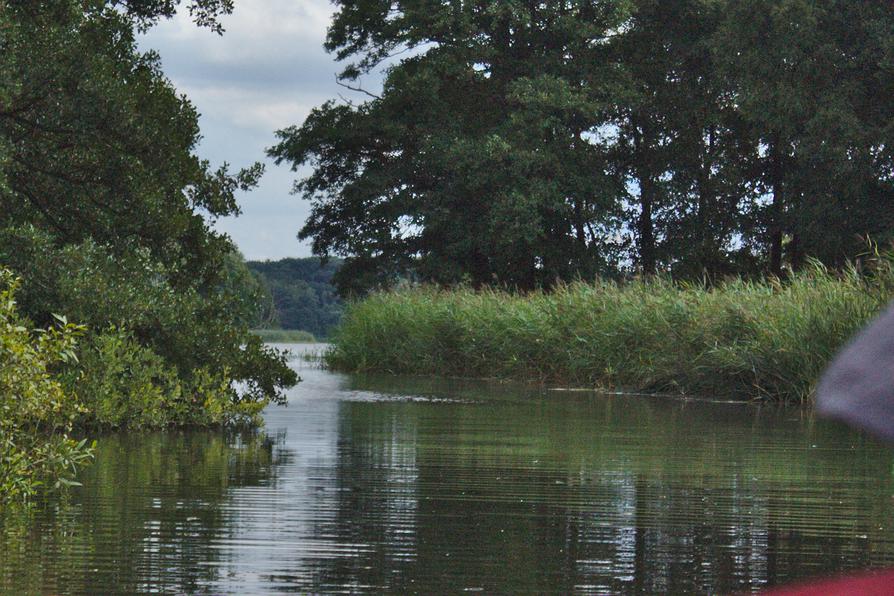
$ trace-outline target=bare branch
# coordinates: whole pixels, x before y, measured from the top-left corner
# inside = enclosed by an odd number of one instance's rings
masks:
[[[360,87],[355,87],[343,82],[336,76],[336,83],[340,86],[355,92],[359,92],[364,94],[374,99],[381,99],[381,97],[364,89]]]

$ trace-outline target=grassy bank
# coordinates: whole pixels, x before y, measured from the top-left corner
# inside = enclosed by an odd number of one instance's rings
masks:
[[[568,285],[552,291],[521,296],[495,291],[418,289],[374,295],[349,307],[327,357],[328,365],[341,370],[523,379],[566,385],[793,401],[807,400],[821,371],[840,346],[894,296],[894,277],[890,262],[880,263],[869,276],[850,270],[832,274],[818,265],[784,283],[733,281],[708,289],[699,285],[679,285],[666,280]]]
[[[260,337],[262,341],[269,343],[315,343],[318,341],[313,334],[309,332],[300,330],[272,329],[256,329],[251,332]]]

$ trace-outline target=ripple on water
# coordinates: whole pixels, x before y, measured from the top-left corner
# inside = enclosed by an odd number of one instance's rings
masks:
[[[532,387],[444,380],[346,376],[328,373],[297,358],[291,362],[306,380],[289,395],[289,407],[268,410],[266,432],[239,435],[203,432],[108,436],[100,442],[97,460],[68,500],[52,502],[28,520],[5,515],[0,544],[0,593],[200,593],[375,592],[712,593],[755,589],[814,575],[894,563],[893,457],[887,448],[796,410],[586,392],[544,392]]]

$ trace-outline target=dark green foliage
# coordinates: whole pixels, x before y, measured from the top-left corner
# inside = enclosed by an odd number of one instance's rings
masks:
[[[106,0],[106,3],[110,6],[122,9],[129,17],[135,21],[141,30],[145,30],[160,19],[173,17],[182,0]],[[191,0],[186,4],[189,14],[197,25],[210,28],[219,33],[224,30],[218,19],[220,16],[232,14],[234,6],[233,0]]]
[[[714,53],[719,70],[754,138],[764,149],[748,180],[769,197],[765,205],[755,212],[754,227],[743,229],[749,241],[768,254],[769,270],[777,275],[784,264],[798,269],[809,255],[837,267],[862,250],[865,235],[887,242],[894,236],[890,136],[894,119],[894,103],[882,100],[894,91],[891,61],[894,50],[894,11],[884,2],[837,0],[748,0],[728,3],[714,37]]]
[[[251,279],[228,237],[215,233],[208,223],[217,217],[238,214],[234,192],[252,187],[263,170],[258,164],[231,176],[225,166],[215,170],[192,152],[199,138],[197,113],[162,74],[157,57],[136,50],[133,15],[150,21],[169,15],[178,2],[127,2],[123,12],[102,1],[53,0],[47,3],[6,1],[0,14],[0,143],[0,169],[5,185],[0,187],[0,261],[25,280],[22,297],[23,312],[37,324],[46,326],[52,312],[61,312],[96,331],[115,325],[129,329],[137,340],[163,358],[185,379],[203,367],[242,382],[245,392],[232,391],[234,400],[278,399],[280,388],[296,380],[281,356],[263,347],[247,330],[261,294],[259,287],[247,287]],[[228,11],[229,1],[192,1],[200,21]]]
[[[63,313],[87,330],[76,352],[82,366],[58,366],[46,383],[33,391],[39,408],[61,391],[68,424],[141,428],[180,425],[214,425],[253,418],[267,402],[283,400],[283,389],[298,381],[282,354],[265,346],[248,329],[264,293],[227,237],[211,229],[216,218],[239,214],[235,192],[252,188],[264,170],[258,163],[232,174],[226,164],[215,168],[194,153],[199,137],[197,112],[163,75],[157,55],[137,50],[135,32],[175,13],[179,0],[0,0],[0,264],[21,278],[19,316],[43,329],[55,324],[54,313]],[[185,3],[197,24],[220,31],[218,17],[232,11],[231,0],[191,0]],[[61,435],[34,410],[25,408],[15,422],[36,446]],[[24,448],[22,460],[0,464],[0,473],[27,480],[28,468],[45,460],[34,449]],[[68,478],[58,466],[45,475]],[[43,360],[53,364],[57,359],[50,350]]]
[[[617,197],[625,211],[617,233],[632,232],[628,259],[649,275],[663,269],[683,278],[715,277],[746,270],[736,260],[737,240],[746,214],[756,199],[746,176],[757,147],[744,120],[725,97],[726,89],[712,53],[713,35],[726,6],[723,2],[635,0],[625,33],[612,39],[607,52],[626,76],[625,93],[614,100],[611,110],[601,115],[606,121],[593,124],[616,132],[603,146],[613,171],[625,190]]]
[[[176,286],[170,282],[170,269],[154,261],[145,249],[118,255],[90,240],[74,245],[55,247],[51,234],[27,227],[20,229],[0,230],[0,260],[17,273],[29,272],[22,282],[20,302],[24,311],[38,324],[46,326],[52,319],[52,313],[63,312],[73,320],[88,322],[93,331],[100,332],[111,326],[126,327],[143,344],[160,356],[187,381],[203,369],[243,383],[242,391],[230,390],[233,401],[279,399],[281,387],[294,382],[294,373],[286,366],[284,355],[264,346],[246,329],[257,308],[257,294],[246,298],[247,285],[223,278],[219,285],[202,287]],[[239,271],[241,259],[233,254],[227,271]],[[253,279],[244,269],[241,278]]]
[[[316,253],[351,256],[347,269],[368,285],[387,285],[408,271],[437,282],[504,283],[528,288],[560,278],[603,271],[617,247],[599,231],[617,214],[612,202],[613,182],[606,176],[601,152],[582,137],[618,83],[614,67],[604,60],[604,48],[598,41],[619,25],[626,11],[622,3],[571,2],[559,13],[554,7],[512,1],[476,3],[400,3],[396,12],[385,2],[343,2],[330,31],[329,46],[344,57],[358,58],[361,71],[404,44],[430,47],[390,69],[383,96],[358,106],[329,103],[313,111],[303,126],[280,131],[281,142],[270,153],[296,166],[309,161],[317,167],[298,187],[315,206],[300,236],[313,239]],[[350,80],[358,71],[350,67],[346,72]]]
[[[887,4],[866,0],[609,0],[531,3],[514,0],[399,2],[339,0],[325,47],[347,62],[341,78],[350,85],[406,48],[415,50],[390,63],[381,96],[365,96],[362,104],[328,102],[312,112],[302,125],[279,131],[280,143],[269,151],[278,161],[313,169],[296,187],[314,207],[299,236],[313,239],[315,253],[347,256],[341,288],[355,293],[392,285],[403,276],[443,284],[501,285],[525,290],[582,278],[663,272],[685,279],[722,279],[725,275],[782,275],[805,266],[810,256],[837,267],[861,253],[865,235],[885,242],[894,237],[894,179],[891,175],[894,104],[879,99],[891,96],[894,13]]]
[[[76,398],[82,410],[79,420],[82,427],[146,429],[165,428],[175,426],[220,426],[230,424],[255,423],[266,402],[248,399],[233,400],[229,369],[213,372],[209,366],[192,370],[189,375],[180,374],[159,355],[136,341],[133,333],[111,327],[98,334],[91,334],[78,350],[79,363],[65,371],[61,379],[69,394]]]
[[[325,339],[341,318],[343,303],[336,294],[333,281],[339,274],[343,262],[339,259],[331,259],[322,264],[318,258],[289,258],[276,261],[249,261],[247,267],[258,276],[262,285],[267,290],[272,307],[262,309],[261,317],[254,322],[258,328],[277,327],[287,330],[302,330],[310,333],[317,338]]]
[[[76,243],[88,238],[122,252],[137,246],[148,248],[155,259],[177,269],[177,282],[203,281],[212,276],[230,246],[226,238],[212,233],[198,209],[205,210],[211,218],[239,213],[233,192],[253,185],[262,171],[259,165],[230,176],[225,167],[215,170],[192,153],[199,135],[197,114],[191,104],[179,95],[162,74],[157,55],[138,53],[130,21],[94,2],[85,13],[79,3],[55,0],[37,8],[30,2],[9,2],[3,16],[10,21],[3,35],[0,62],[0,135],[8,149],[3,172],[10,192],[0,194],[0,211],[3,225],[29,223],[51,231],[60,243]]]

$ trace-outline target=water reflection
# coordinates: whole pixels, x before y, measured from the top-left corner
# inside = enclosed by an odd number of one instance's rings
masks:
[[[342,497],[337,504],[339,540],[375,545],[372,552],[349,561],[318,561],[324,586],[373,586],[401,591],[441,592],[468,589],[552,592],[720,592],[756,588],[811,575],[890,563],[894,557],[891,539],[891,455],[886,449],[844,430],[802,418],[797,411],[643,398],[540,394],[520,395],[517,387],[483,396],[478,388],[458,384],[448,390],[459,404],[359,400],[342,403],[337,475]],[[374,395],[389,393],[388,380],[373,379],[354,384],[352,389]],[[426,396],[425,380],[413,393]]]
[[[119,435],[104,437],[98,446],[97,464],[87,469],[79,480],[84,484],[68,500],[46,503],[30,517],[7,512],[0,522],[0,593],[143,593],[162,589],[192,593],[215,578],[222,554],[213,542],[237,532],[228,508],[229,493],[242,487],[266,486],[275,480],[276,464],[272,439],[257,433],[232,433],[192,432],[143,435]]]
[[[332,375],[296,361],[305,380],[292,395],[290,407],[269,412],[267,438],[206,433],[108,438],[70,503],[52,503],[49,511],[28,523],[8,523],[0,551],[0,590],[27,593],[137,592],[220,593],[393,591],[398,592],[725,592],[753,589],[840,570],[894,564],[893,457],[889,450],[841,427],[816,421],[799,410],[677,400],[544,391],[509,385]]]

